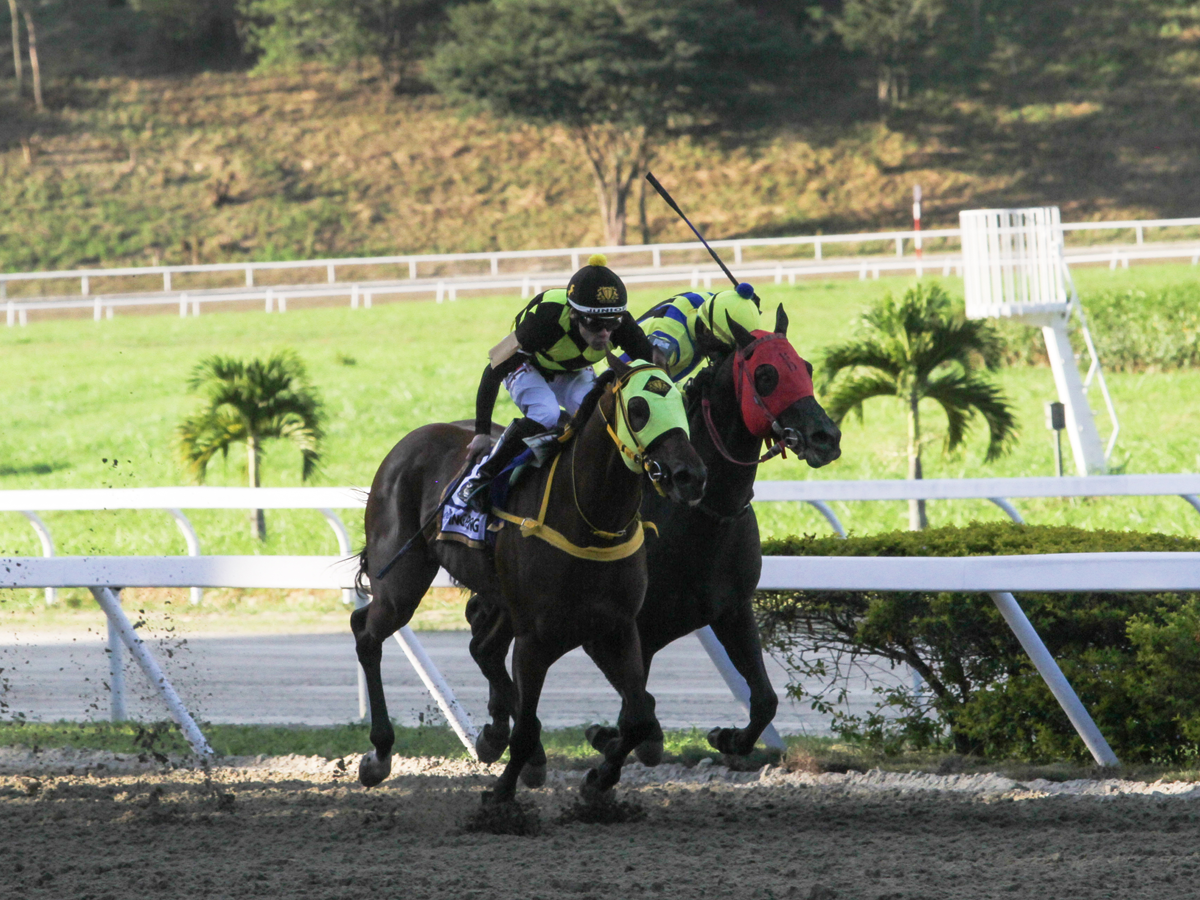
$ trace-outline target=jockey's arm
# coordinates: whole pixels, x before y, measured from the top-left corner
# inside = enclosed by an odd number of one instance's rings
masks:
[[[489,450],[491,446],[492,415],[499,390],[504,378],[528,358],[525,354],[518,352],[497,366],[487,365],[483,371],[477,392],[476,403],[475,434],[468,448],[468,459],[474,461]]]
[[[628,354],[630,358],[657,363],[654,357],[654,349],[640,326],[629,312],[625,312],[622,316],[621,323],[612,335],[612,343]]]

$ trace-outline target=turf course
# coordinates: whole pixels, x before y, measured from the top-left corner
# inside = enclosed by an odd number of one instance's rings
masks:
[[[0,352],[5,372],[0,433],[0,489],[174,485],[187,483],[173,450],[174,427],[195,402],[183,385],[192,366],[209,353],[256,356],[282,346],[297,348],[327,405],[328,437],[318,484],[368,485],[381,458],[403,434],[424,422],[472,417],[476,383],[489,347],[505,333],[520,302],[517,297],[478,297],[450,303],[402,302],[353,311],[346,307],[292,308],[285,314],[215,311],[187,320],[168,315],[122,316],[102,322],[72,319],[37,321],[24,328],[0,329]],[[1188,371],[1110,375],[1109,383],[1123,423],[1115,470],[1128,472],[1182,472],[1198,467],[1200,373]],[[1043,402],[1055,398],[1048,368],[1012,368],[999,373],[1000,380],[1017,407],[1022,439],[1013,454],[990,467],[983,464],[984,436],[976,431],[963,452],[945,457],[940,450],[941,414],[930,406],[924,424],[931,437],[925,460],[927,477],[1023,476],[1053,474],[1052,444],[1043,422]],[[840,339],[859,310],[884,291],[903,292],[911,278],[809,282],[794,287],[762,285],[766,323],[773,322],[775,304],[783,302],[791,318],[790,336],[802,355],[819,360],[822,348]],[[875,400],[862,422],[846,421],[842,460],[817,471],[791,458],[762,467],[761,479],[903,478],[905,429],[899,403]],[[60,553],[172,554],[185,552],[182,539],[165,513],[45,513]],[[1018,504],[1030,522],[1200,534],[1200,518],[1179,499],[1023,500]],[[243,511],[190,512],[206,553],[336,553],[331,533],[317,512],[269,512],[267,545],[254,547]],[[1197,270],[1186,265],[1076,271],[1080,292],[1133,286],[1146,288],[1197,278]],[[765,503],[758,508],[764,536],[828,531],[825,521],[807,506]],[[862,533],[904,527],[907,512],[901,503],[834,504],[846,526]],[[7,554],[41,554],[37,538],[19,514],[0,512],[0,549]],[[264,485],[299,485],[299,455],[283,445],[267,445]],[[931,525],[1004,517],[988,502],[947,502],[930,505]],[[244,458],[237,452],[210,468],[209,484],[242,485]],[[630,308],[640,311],[670,291],[634,291]],[[503,396],[494,418],[506,422],[516,411]],[[344,512],[352,536],[362,533],[357,511]],[[944,279],[951,293],[962,293],[960,280]]]

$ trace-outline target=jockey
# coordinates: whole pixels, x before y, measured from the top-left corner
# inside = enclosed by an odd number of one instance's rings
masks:
[[[472,464],[491,448],[491,415],[501,381],[524,417],[512,421],[479,471],[462,483],[455,496],[465,504],[527,446],[524,440],[556,427],[560,421],[560,406],[572,416],[596,380],[593,364],[602,360],[613,344],[633,358],[650,361],[654,352],[642,330],[627,310],[627,291],[621,279],[606,266],[606,257],[596,253],[571,278],[566,289],[549,290],[535,296],[515,318],[515,330],[489,352],[490,362],[482,374],[476,400],[475,436],[468,446],[468,460]]]
[[[753,331],[759,328],[759,299],[751,285],[742,282],[737,288],[713,293],[685,292],[660,303],[641,316],[638,320],[654,349],[654,361],[665,368],[673,381],[678,382],[696,370],[705,360],[705,352],[697,345],[697,325],[702,322],[719,341],[730,346],[736,345],[727,321],[727,316],[748,330]]]

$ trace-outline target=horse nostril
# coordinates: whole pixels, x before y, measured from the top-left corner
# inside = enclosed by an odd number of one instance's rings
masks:
[[[691,473],[686,469],[682,469],[674,473],[673,478],[677,484],[684,485],[689,484],[692,478]]]

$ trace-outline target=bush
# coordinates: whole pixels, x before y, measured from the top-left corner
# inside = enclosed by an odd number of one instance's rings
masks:
[[[1091,333],[1104,366],[1108,371],[1142,371],[1151,367],[1166,370],[1200,366],[1200,283],[1174,285],[1148,292],[1140,290],[1106,291],[1087,297],[1083,302]],[[1004,359],[1009,364],[1048,364],[1044,345],[1038,329],[1010,320],[997,323],[1005,344]],[[1073,318],[1071,323],[1073,343],[1078,351],[1083,349],[1083,340],[1078,335],[1078,320]]]
[[[787,687],[790,695],[803,699],[802,678],[818,677],[824,686],[809,696],[814,708],[834,713],[834,730],[844,737],[861,739],[887,752],[950,745],[956,752],[1039,761],[1055,758],[1087,759],[1086,748],[989,598],[978,593],[776,591],[759,593],[756,602],[765,645],[782,658],[798,678]],[[1098,726],[1122,761],[1173,761],[1189,754],[1200,732],[1200,594],[1083,592],[1079,593],[1022,593],[1018,600]],[[1155,534],[989,523],[970,526],[837,539],[805,537],[764,542],[764,555],[950,556],[1119,551],[1200,551],[1200,540]],[[841,710],[844,678],[857,663],[868,661],[912,665],[928,686],[920,693],[906,686],[876,689],[881,699],[872,713],[858,717]]]

